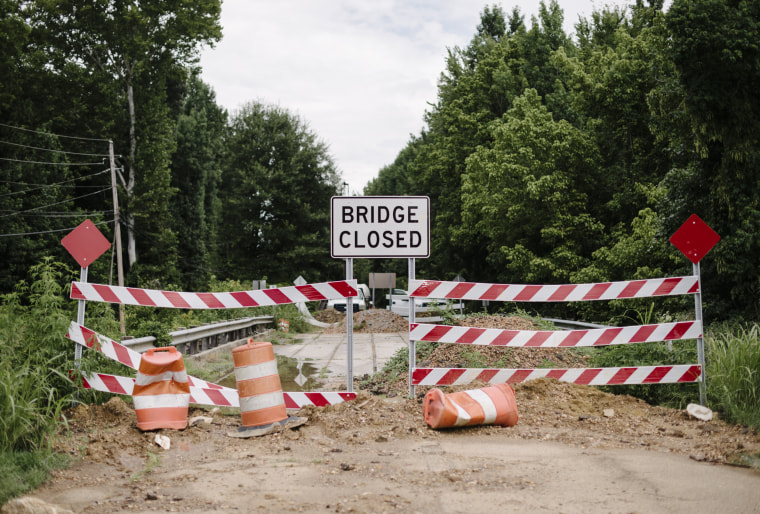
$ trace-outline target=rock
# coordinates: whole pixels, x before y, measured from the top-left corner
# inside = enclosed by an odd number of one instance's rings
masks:
[[[614,409],[604,409],[603,412],[603,416],[607,418],[611,418],[614,417],[615,414]]]
[[[712,410],[704,406],[697,404],[692,404],[687,405],[686,412],[692,417],[698,419],[702,421],[709,421],[713,419],[713,414]]]
[[[160,434],[156,434],[155,438],[155,442],[157,445],[161,447],[165,450],[169,450],[171,446],[171,442],[169,438],[166,436]]]
[[[73,514],[73,511],[61,507],[56,505],[45,502],[37,498],[28,496],[18,498],[11,500],[4,505],[0,511],[4,514]]]
[[[200,423],[205,423],[210,424],[213,422],[213,418],[205,416],[195,416],[191,418],[190,418],[188,422],[189,426],[194,426]]]

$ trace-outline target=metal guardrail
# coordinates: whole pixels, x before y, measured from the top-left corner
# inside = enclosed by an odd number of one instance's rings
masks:
[[[583,329],[596,329],[613,328],[606,325],[602,325],[582,322],[567,320],[548,318],[541,318],[546,321],[550,321],[557,327],[564,330]]]
[[[256,327],[274,323],[274,316],[259,316],[206,324],[196,327],[184,328],[168,333],[172,339],[172,345],[185,355],[191,355],[220,346],[229,342],[244,339],[256,333]],[[156,340],[153,336],[121,340],[122,344],[137,352],[142,353],[153,347]]]

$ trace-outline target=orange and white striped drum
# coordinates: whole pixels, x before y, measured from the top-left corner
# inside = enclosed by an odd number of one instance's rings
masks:
[[[189,383],[181,353],[173,347],[153,348],[142,354],[132,395],[139,429],[145,431],[163,428],[176,429],[186,429],[190,392]]]
[[[427,424],[433,428],[457,427],[461,426],[491,424],[506,426],[514,426],[518,420],[517,406],[514,391],[511,386],[505,383],[501,383],[484,388],[457,392],[446,395],[439,389],[435,388],[428,391],[424,399],[424,417]]]
[[[242,427],[255,427],[283,421],[288,418],[272,344],[268,342],[255,342],[249,337],[247,344],[237,347],[232,351],[237,388],[240,402]]]

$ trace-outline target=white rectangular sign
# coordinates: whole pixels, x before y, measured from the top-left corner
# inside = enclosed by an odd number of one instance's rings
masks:
[[[331,254],[333,258],[429,258],[430,246],[430,216],[429,197],[387,196],[367,196],[363,197],[331,197]]]

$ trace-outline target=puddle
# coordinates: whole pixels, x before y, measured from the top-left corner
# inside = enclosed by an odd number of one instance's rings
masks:
[[[311,391],[320,387],[321,383],[318,377],[319,371],[314,365],[307,360],[300,360],[290,357],[275,355],[283,392],[302,392]],[[217,383],[227,387],[236,388],[236,382],[234,372],[233,372]]]

